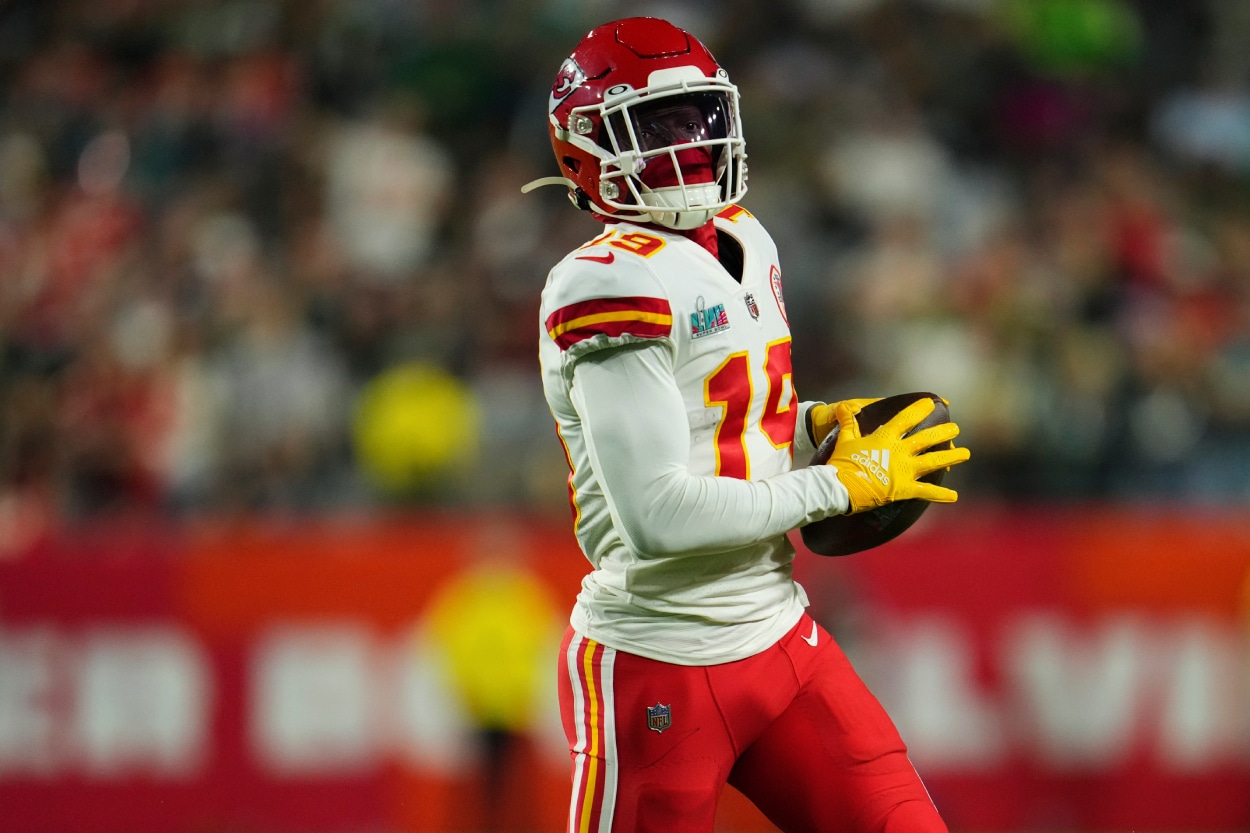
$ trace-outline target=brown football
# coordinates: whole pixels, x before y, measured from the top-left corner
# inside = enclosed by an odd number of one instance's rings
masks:
[[[801,534],[804,545],[814,553],[825,556],[844,556],[879,546],[897,537],[913,525],[931,504],[916,498],[891,503],[876,509],[851,515],[836,515],[802,527]],[[950,421],[949,411],[941,397],[925,391],[891,396],[865,406],[856,417],[861,433],[866,436],[910,405],[927,396],[935,402],[935,409],[909,434]],[[825,464],[830,458],[840,429],[836,424],[812,457],[811,465]],[[923,482],[940,485],[947,469],[941,469],[919,478]],[[934,448],[948,448],[954,445],[948,441]]]

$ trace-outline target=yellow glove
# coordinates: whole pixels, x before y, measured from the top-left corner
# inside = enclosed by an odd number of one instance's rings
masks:
[[[935,406],[932,400],[926,398],[913,403],[867,437],[862,437],[855,416],[861,408],[849,401],[838,403],[834,410],[840,431],[828,464],[836,467],[838,477],[849,493],[852,513],[868,510],[896,501],[916,498],[941,503],[954,503],[959,495],[953,490],[917,480],[927,474],[969,460],[970,452],[965,448],[925,450],[951,440],[959,434],[959,427],[951,421],[905,436],[929,415]]]
[[[837,422],[835,414],[836,406],[843,403],[837,402],[828,404],[818,403],[809,408],[810,431],[815,447],[819,447]],[[844,400],[846,404],[852,407],[854,413],[858,413],[862,408],[869,404],[880,400],[880,398],[861,398]]]

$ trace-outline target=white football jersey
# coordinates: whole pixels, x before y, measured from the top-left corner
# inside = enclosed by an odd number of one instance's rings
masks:
[[[702,246],[678,233],[625,223],[615,224],[554,266],[542,295],[540,359],[545,393],[568,457],[576,536],[593,569],[585,578],[570,621],[580,633],[617,649],[678,664],[701,665],[740,659],[768,647],[796,623],[808,601],[790,574],[794,551],[785,534],[796,526],[846,510],[847,495],[829,466],[792,471],[794,455],[813,453],[802,415],[791,377],[791,346],[776,247],[759,221],[737,205],[719,214],[714,225],[742,247],[741,282]]]

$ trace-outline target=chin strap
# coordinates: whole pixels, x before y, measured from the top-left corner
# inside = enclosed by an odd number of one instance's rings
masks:
[[[665,227],[682,231],[676,210],[661,206],[646,206],[647,210],[633,214],[621,213],[610,215],[615,220],[653,222]],[[520,189],[522,193],[527,193],[548,185],[563,185],[570,189],[570,200],[580,209],[594,211],[594,206],[575,182],[563,176],[549,176],[536,179],[524,185]],[[696,219],[693,212],[683,212],[691,215],[691,219],[687,221],[687,229],[703,225],[715,212],[711,211],[704,216],[701,212]],[[654,193],[643,184],[642,188],[645,193]]]
[[[540,187],[551,185],[564,185],[571,189],[577,189],[577,184],[568,178],[561,176],[551,176],[539,178],[524,185],[520,189],[522,193],[528,193]]]
[[[549,176],[534,180],[522,186],[520,190],[524,195],[542,186],[553,185],[562,185],[568,188],[568,196],[571,203],[580,210],[594,211],[594,205],[585,192],[574,181],[562,176]]]

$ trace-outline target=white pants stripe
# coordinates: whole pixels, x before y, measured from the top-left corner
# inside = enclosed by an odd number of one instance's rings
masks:
[[[617,762],[613,686],[614,650],[574,633],[566,655],[567,668],[572,685],[574,708],[573,722],[575,729],[573,787],[569,810],[568,833],[610,833],[614,814],[617,785]],[[596,796],[601,796],[599,807],[595,808]]]

